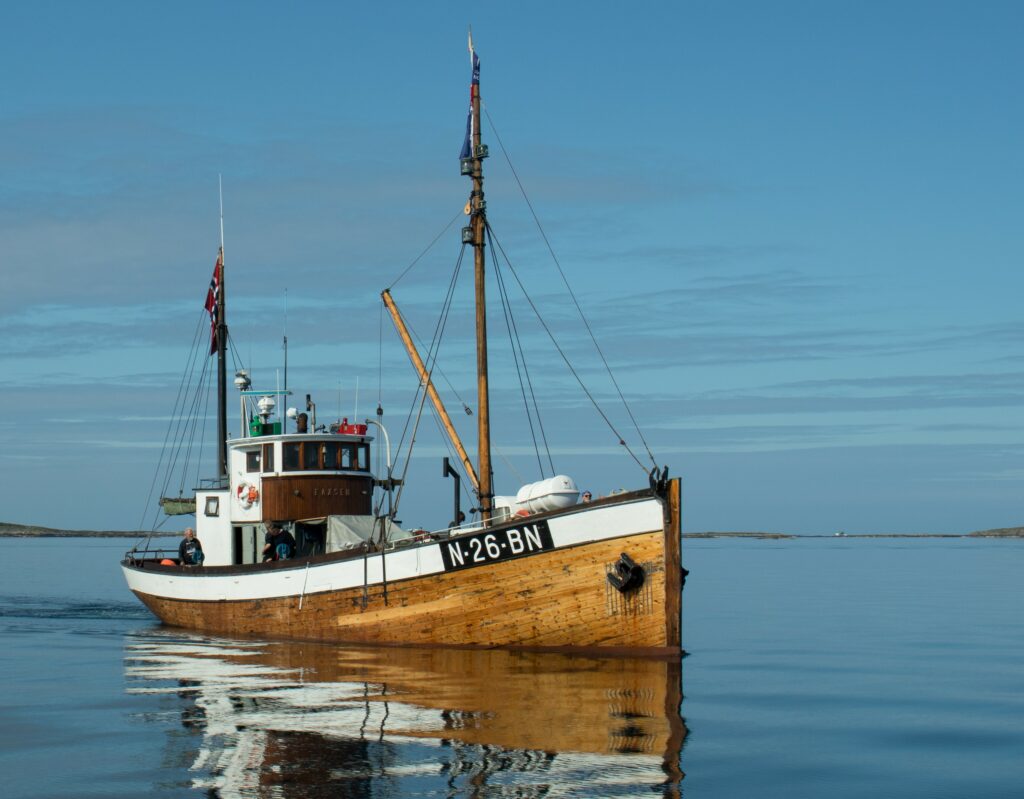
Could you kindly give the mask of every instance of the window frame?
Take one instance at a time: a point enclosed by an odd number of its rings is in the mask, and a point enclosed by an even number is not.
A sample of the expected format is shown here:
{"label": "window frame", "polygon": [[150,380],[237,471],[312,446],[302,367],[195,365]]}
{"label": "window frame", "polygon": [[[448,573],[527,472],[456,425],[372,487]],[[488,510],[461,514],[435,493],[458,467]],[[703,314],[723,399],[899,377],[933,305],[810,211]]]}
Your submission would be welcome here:
{"label": "window frame", "polygon": [[249,449],[245,451],[246,461],[246,474],[259,473],[262,471],[261,465],[262,463],[262,451],[260,447],[256,449]]}

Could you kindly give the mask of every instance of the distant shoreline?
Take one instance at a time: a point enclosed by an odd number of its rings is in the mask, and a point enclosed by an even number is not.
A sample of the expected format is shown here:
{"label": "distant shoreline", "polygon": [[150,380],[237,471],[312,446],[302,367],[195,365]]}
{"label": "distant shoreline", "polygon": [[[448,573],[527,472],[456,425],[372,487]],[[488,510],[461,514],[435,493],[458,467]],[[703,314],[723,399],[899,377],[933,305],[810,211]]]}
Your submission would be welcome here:
{"label": "distant shoreline", "polygon": [[[681,537],[695,539],[734,538],[744,538],[764,540],[786,540],[812,538],[854,538],[858,539],[899,538],[1024,538],[1024,527],[1012,527],[977,531],[969,533],[844,533],[799,535],[786,533],[722,531],[694,532],[684,532]],[[0,522],[0,538],[143,538],[154,534],[146,531],[113,531],[67,530]],[[170,537],[179,536],[178,531],[167,531],[158,535]]]}
{"label": "distant shoreline", "polygon": [[[69,530],[49,528],[38,526],[9,523],[0,523],[0,537],[15,538],[77,538],[81,537],[90,538],[131,538],[135,539],[145,537],[151,533],[139,531],[106,531],[84,530]],[[173,530],[164,534],[170,536],[177,536],[181,534]]]}

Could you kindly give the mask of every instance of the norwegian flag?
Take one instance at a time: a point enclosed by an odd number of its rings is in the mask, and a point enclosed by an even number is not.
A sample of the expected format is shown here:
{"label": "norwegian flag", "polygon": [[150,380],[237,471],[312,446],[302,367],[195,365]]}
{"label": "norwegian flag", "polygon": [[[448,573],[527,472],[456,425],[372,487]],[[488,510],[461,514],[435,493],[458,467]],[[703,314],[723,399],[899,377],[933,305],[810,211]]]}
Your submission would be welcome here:
{"label": "norwegian flag", "polygon": [[219,253],[216,261],[205,304],[206,311],[210,314],[211,320],[211,344],[210,355],[214,354],[217,350],[217,330],[219,319],[219,297],[221,280],[222,260],[222,253]]}
{"label": "norwegian flag", "polygon": [[470,101],[469,110],[467,118],[465,138],[459,158],[463,160],[472,157],[473,121],[472,109],[474,100],[479,94],[480,72],[480,61],[472,46],[472,41],[470,37],[470,50],[472,65],[472,76],[470,90]]}

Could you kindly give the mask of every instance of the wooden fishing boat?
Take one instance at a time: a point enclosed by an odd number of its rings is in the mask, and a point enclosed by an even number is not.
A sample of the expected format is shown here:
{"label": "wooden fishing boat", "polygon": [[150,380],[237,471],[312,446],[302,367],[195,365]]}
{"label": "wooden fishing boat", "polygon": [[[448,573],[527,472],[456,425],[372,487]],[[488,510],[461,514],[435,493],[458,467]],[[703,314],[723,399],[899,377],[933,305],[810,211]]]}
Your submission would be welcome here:
{"label": "wooden fishing boat", "polygon": [[[655,465],[644,487],[584,503],[572,479],[560,474],[524,487],[514,496],[495,497],[492,481],[485,297],[485,236],[488,229],[483,190],[483,162],[488,152],[480,137],[479,60],[472,47],[471,105],[460,169],[473,182],[461,241],[473,249],[477,313],[478,457],[475,466],[462,445],[388,290],[382,296],[475,493],[477,519],[462,524],[457,499],[453,522],[444,529],[411,533],[400,529],[395,519],[395,493],[402,481],[394,476],[389,453],[384,469],[371,463],[371,428],[388,438],[382,419],[317,425],[315,405],[307,395],[306,413],[274,421],[276,402],[290,390],[253,391],[247,372],[240,369],[234,380],[242,398],[241,436],[229,439],[227,429],[226,318],[223,237],[206,306],[211,316],[211,351],[217,353],[219,479],[195,491],[196,527],[205,557],[201,567],[182,563],[176,554],[139,546],[127,554],[121,564],[130,589],[166,624],[209,632],[380,644],[593,649],[676,656],[681,652],[681,594],[685,575],[680,558],[680,482]],[[261,562],[265,527],[282,525],[296,540],[286,559]]]}

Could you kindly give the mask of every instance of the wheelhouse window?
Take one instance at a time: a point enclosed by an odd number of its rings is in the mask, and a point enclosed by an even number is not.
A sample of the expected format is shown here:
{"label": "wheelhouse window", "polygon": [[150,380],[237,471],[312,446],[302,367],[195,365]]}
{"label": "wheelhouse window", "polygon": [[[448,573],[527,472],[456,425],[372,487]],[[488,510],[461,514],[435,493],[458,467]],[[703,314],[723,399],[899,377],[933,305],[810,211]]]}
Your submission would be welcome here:
{"label": "wheelhouse window", "polygon": [[258,450],[253,450],[246,453],[246,471],[250,473],[260,471],[261,459],[261,452]]}
{"label": "wheelhouse window", "polygon": [[340,468],[342,445],[337,442],[325,442],[321,444],[322,468],[326,470],[336,470]]}
{"label": "wheelhouse window", "polygon": [[274,472],[274,444],[263,444],[262,472]]}
{"label": "wheelhouse window", "polygon": [[300,457],[301,443],[284,443],[282,446],[283,461],[282,468],[285,471],[298,471],[300,468]]}
{"label": "wheelhouse window", "polygon": [[319,463],[319,449],[315,442],[304,442],[303,448],[302,463],[303,470],[317,470],[320,468]]}
{"label": "wheelhouse window", "polygon": [[341,469],[350,470],[362,470],[364,471],[369,469],[369,449],[367,445],[361,444],[344,444],[341,453]]}
{"label": "wheelhouse window", "polygon": [[[282,471],[352,470],[365,471],[369,470],[369,445],[333,441],[282,443]],[[264,449],[264,471],[273,471],[273,454]]]}

